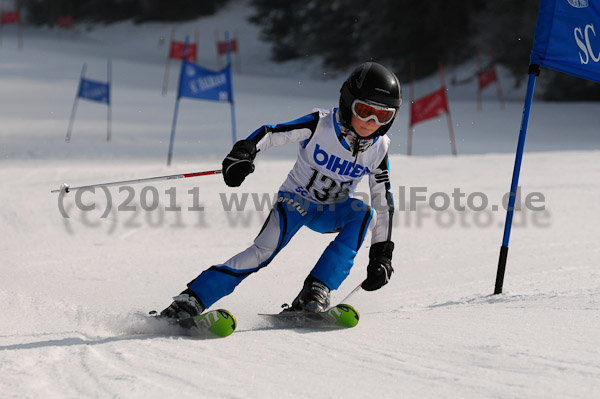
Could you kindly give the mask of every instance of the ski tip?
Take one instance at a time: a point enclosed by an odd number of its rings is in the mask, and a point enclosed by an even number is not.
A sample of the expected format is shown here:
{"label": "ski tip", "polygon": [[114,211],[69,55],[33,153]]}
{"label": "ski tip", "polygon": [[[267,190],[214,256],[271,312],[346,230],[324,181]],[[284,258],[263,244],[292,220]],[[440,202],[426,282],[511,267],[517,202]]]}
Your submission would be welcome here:
{"label": "ski tip", "polygon": [[[231,312],[224,309],[219,309],[194,317],[195,321],[202,325],[206,325],[208,331],[213,335],[219,337],[226,337],[232,334],[235,330],[237,326],[237,321]],[[202,323],[209,323],[207,324],[201,324]]]}
{"label": "ski tip", "polygon": [[352,306],[347,304],[340,304],[335,307],[339,312],[339,315],[336,315],[337,323],[342,326],[350,328],[355,327],[358,323],[360,319],[360,315],[358,311]]}
{"label": "ski tip", "polygon": [[220,309],[216,311],[219,312],[224,319],[229,319],[230,321],[231,332],[227,335],[231,334],[236,329],[237,325],[237,321],[234,315],[230,312],[224,309]]}

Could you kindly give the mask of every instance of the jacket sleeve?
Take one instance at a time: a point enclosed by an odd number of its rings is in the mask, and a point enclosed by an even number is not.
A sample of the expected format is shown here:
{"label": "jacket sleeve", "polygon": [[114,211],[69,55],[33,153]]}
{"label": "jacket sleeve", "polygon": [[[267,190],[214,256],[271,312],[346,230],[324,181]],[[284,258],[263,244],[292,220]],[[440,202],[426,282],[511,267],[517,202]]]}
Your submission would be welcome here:
{"label": "jacket sleeve", "polygon": [[264,125],[252,133],[247,139],[255,143],[258,151],[264,151],[270,148],[279,146],[294,142],[307,141],[311,139],[316,129],[320,116],[319,112],[315,112],[290,122],[274,125]]}
{"label": "jacket sleeve", "polygon": [[383,241],[390,241],[392,232],[392,222],[394,211],[394,204],[391,190],[391,186],[389,176],[389,166],[387,152],[379,166],[369,174],[369,184],[371,196],[371,204],[376,213],[376,222],[372,234],[372,238],[371,245]]}

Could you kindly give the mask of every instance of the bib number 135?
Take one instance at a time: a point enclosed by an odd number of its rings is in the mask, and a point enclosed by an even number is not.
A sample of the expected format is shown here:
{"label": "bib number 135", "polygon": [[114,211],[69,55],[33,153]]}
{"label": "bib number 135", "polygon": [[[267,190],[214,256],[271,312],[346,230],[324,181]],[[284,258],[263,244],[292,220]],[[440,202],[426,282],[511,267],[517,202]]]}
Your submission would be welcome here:
{"label": "bib number 135", "polygon": [[312,168],[312,173],[308,183],[305,188],[309,192],[318,200],[324,202],[330,199],[336,199],[342,196],[347,196],[353,181],[338,182],[330,177],[322,174],[316,169]]}

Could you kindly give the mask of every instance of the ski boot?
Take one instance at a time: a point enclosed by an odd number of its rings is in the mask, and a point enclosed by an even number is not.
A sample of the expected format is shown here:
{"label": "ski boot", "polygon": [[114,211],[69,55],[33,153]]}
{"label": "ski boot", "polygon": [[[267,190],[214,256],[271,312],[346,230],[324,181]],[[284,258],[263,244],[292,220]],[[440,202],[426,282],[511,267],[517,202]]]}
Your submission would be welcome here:
{"label": "ski boot", "polygon": [[305,281],[302,289],[292,303],[292,306],[288,306],[284,305],[284,312],[294,311],[311,312],[321,312],[327,310],[330,304],[330,289],[322,282],[311,275],[309,275]]}
{"label": "ski boot", "polygon": [[161,311],[159,317],[179,320],[200,315],[205,309],[205,307],[197,297],[190,289],[185,289],[180,295],[173,297],[173,302],[168,307]]}

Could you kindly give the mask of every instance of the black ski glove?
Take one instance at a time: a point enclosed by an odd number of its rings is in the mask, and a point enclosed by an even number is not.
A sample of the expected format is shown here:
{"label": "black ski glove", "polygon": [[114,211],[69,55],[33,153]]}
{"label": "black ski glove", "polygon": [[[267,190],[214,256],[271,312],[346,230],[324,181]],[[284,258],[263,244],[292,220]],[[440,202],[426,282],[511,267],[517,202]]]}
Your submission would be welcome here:
{"label": "black ski glove", "polygon": [[247,176],[254,171],[255,167],[253,162],[257,152],[255,143],[249,140],[240,140],[234,144],[232,149],[222,163],[222,167],[223,177],[226,184],[231,187],[236,187],[240,186]]}
{"label": "black ski glove", "polygon": [[388,283],[393,271],[391,263],[394,244],[392,241],[384,241],[372,245],[370,249],[369,256],[370,261],[367,267],[367,277],[361,284],[362,288],[367,291],[374,291],[379,289]]}

